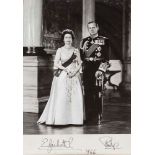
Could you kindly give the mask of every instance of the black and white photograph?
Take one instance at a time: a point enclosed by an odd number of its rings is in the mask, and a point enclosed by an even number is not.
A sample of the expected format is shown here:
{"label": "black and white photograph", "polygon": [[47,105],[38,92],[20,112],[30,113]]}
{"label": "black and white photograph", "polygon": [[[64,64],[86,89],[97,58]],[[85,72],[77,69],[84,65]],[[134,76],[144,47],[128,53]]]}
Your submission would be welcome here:
{"label": "black and white photograph", "polygon": [[1,55],[0,68],[1,108],[0,117],[1,127],[0,154],[23,155],[95,155],[150,155],[155,154],[154,145],[154,133],[155,129],[154,122],[155,109],[154,104],[154,87],[155,83],[154,64],[155,55],[154,50],[155,23],[153,19],[155,12],[153,0],[88,0],[15,0],[11,1],[2,1],[0,7],[1,26],[0,30],[1,38]]}
{"label": "black and white photograph", "polygon": [[75,135],[85,135],[124,134],[131,135],[131,0],[24,0],[23,3],[23,135]]}

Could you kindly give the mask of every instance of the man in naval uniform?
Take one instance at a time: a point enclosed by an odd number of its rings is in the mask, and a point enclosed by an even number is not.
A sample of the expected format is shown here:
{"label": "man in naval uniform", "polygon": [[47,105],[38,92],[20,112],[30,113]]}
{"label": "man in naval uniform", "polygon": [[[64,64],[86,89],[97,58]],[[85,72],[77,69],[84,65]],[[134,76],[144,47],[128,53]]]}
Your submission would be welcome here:
{"label": "man in naval uniform", "polygon": [[98,120],[98,113],[101,113],[101,109],[102,109],[100,100],[98,94],[99,88],[96,84],[96,77],[95,75],[101,63],[103,63],[108,62],[109,58],[108,54],[109,52],[109,39],[98,34],[99,28],[98,24],[94,21],[90,22],[89,22],[87,26],[88,27],[88,31],[90,35],[90,36],[83,39],[82,40],[80,44],[80,52],[81,58],[83,62],[83,77],[84,91],[85,113],[86,118],[86,122],[91,122],[95,121],[95,124]]}

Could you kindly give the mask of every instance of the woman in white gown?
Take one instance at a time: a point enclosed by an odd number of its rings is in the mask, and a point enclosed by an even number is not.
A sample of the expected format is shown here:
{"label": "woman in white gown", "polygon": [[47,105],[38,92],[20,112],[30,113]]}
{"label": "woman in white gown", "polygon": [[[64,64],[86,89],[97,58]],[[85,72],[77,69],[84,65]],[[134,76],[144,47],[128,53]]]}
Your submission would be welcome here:
{"label": "woman in white gown", "polygon": [[[44,123],[48,125],[69,125],[67,124],[82,125],[83,123],[83,99],[82,90],[79,71],[81,67],[81,62],[79,50],[74,48],[72,44],[74,38],[74,34],[72,30],[67,29],[62,32],[62,38],[64,42],[64,46],[58,49],[56,53],[54,64],[54,67],[60,71],[60,74],[55,74],[53,80],[49,99],[42,114],[37,123]],[[69,61],[69,62],[66,67],[64,64],[66,62]]]}

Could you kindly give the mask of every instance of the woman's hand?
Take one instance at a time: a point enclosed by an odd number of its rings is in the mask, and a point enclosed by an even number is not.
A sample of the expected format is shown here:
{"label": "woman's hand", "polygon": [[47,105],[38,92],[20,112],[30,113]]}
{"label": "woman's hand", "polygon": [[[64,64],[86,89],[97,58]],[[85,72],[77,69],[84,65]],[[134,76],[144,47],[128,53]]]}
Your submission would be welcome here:
{"label": "woman's hand", "polygon": [[65,68],[64,67],[64,71],[68,74],[70,73],[69,69]]}
{"label": "woman's hand", "polygon": [[78,50],[76,48],[73,53],[75,53],[73,54],[77,56],[78,54]]}
{"label": "woman's hand", "polygon": [[69,75],[69,79],[70,78],[74,77],[77,73],[78,72],[74,71],[72,72],[71,72],[67,75]]}
{"label": "woman's hand", "polygon": [[75,72],[70,70],[66,68],[64,70],[67,74],[69,77],[70,78],[71,78],[77,74]]}

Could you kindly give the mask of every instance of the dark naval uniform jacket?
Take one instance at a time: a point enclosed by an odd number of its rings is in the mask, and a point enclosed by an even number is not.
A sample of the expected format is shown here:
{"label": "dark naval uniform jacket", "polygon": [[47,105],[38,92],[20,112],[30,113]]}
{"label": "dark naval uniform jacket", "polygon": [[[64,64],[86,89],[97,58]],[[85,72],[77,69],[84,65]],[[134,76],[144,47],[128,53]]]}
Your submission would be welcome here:
{"label": "dark naval uniform jacket", "polygon": [[83,80],[85,88],[90,87],[87,89],[93,89],[93,87],[95,84],[95,73],[98,69],[101,62],[105,62],[109,60],[109,39],[105,37],[101,36],[98,36],[94,38],[91,38],[90,36],[83,39],[80,44],[80,52],[81,58],[83,62]]}
{"label": "dark naval uniform jacket", "polygon": [[80,48],[80,55],[83,62],[82,69],[83,67],[83,78],[84,92],[85,108],[86,116],[86,120],[89,120],[96,117],[100,112],[101,106],[100,100],[98,96],[100,90],[99,87],[96,86],[96,79],[95,74],[96,72],[99,68],[100,64],[108,61],[109,59],[109,55],[108,57],[109,51],[109,39],[105,37],[101,36],[98,36],[94,38],[91,38],[90,36],[85,38],[81,41]]}

